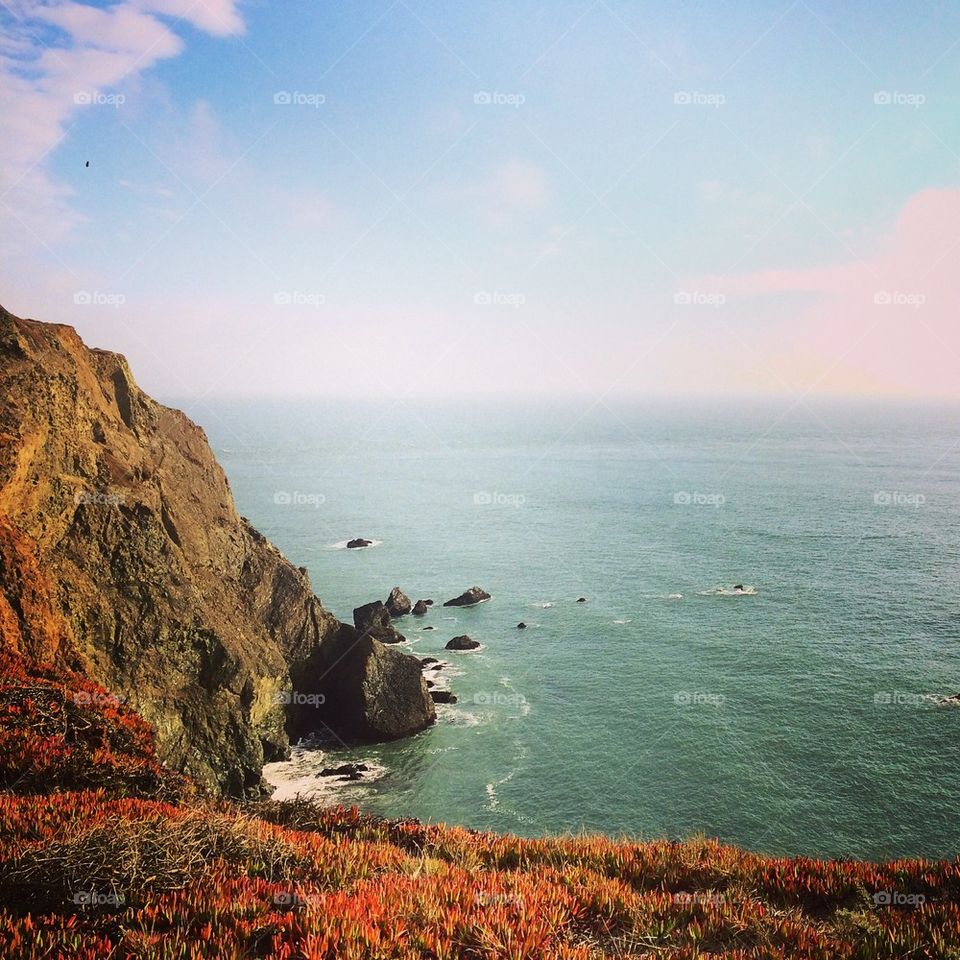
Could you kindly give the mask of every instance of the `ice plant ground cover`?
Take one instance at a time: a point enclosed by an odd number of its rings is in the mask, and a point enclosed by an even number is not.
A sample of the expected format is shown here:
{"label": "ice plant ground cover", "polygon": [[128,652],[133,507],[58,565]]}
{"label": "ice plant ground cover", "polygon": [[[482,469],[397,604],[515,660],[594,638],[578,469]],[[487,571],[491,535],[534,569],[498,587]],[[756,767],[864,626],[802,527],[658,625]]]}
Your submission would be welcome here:
{"label": "ice plant ground cover", "polygon": [[639,843],[597,836],[530,839],[371,817],[351,808],[322,809],[306,802],[233,804],[204,797],[186,780],[158,763],[149,726],[109,694],[81,678],[3,653],[0,657],[0,955],[5,957],[284,958],[545,958],[595,960],[606,957],[849,958],[960,958],[960,862],[911,860],[884,863],[768,858],[704,839]]}

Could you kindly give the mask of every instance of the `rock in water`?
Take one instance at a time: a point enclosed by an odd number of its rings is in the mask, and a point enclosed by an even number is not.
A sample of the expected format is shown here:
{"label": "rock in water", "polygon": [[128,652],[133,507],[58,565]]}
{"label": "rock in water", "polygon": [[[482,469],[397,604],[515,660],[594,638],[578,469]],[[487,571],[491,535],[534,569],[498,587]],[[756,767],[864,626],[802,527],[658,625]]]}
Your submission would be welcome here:
{"label": "rock in water", "polygon": [[355,549],[367,547],[372,545],[372,541],[367,539],[359,538],[348,540],[346,547],[349,549]]}
{"label": "rock in water", "polygon": [[434,703],[451,704],[455,704],[458,702],[458,698],[450,691],[446,690],[431,690],[430,692]]}
{"label": "rock in water", "polygon": [[450,600],[444,603],[444,607],[465,606],[471,606],[487,600],[491,599],[491,595],[478,586],[473,586],[458,597]]}
{"label": "rock in water", "polygon": [[399,587],[394,587],[389,596],[386,602],[386,607],[391,617],[396,618],[409,614],[411,611],[411,601],[403,592]]}
{"label": "rock in water", "polygon": [[579,603],[586,603],[587,601],[588,600],[584,597],[579,597],[576,602]]}
{"label": "rock in water", "polygon": [[361,634],[344,624],[335,643],[328,645],[317,665],[316,688],[322,693],[327,714],[336,717],[338,734],[345,740],[363,742],[394,740],[415,734],[436,720],[435,708],[418,659],[387,646],[368,634]]}
{"label": "rock in water", "polygon": [[429,604],[423,599],[417,601],[413,608],[412,612],[414,616],[424,616],[428,612]]}
{"label": "rock in water", "polygon": [[403,642],[405,638],[396,630],[391,621],[391,617],[386,605],[379,601],[375,601],[358,608],[353,611],[354,626],[358,633],[371,636],[386,644],[390,644]]}
{"label": "rock in water", "polygon": [[463,651],[477,649],[481,644],[466,635],[461,635],[450,640],[446,645],[446,649]]}
{"label": "rock in water", "polygon": [[517,629],[518,629],[522,630],[527,628],[527,626],[525,622],[521,622],[517,624]]}
{"label": "rock in water", "polygon": [[[375,740],[426,727],[436,717],[417,662],[399,664],[379,642],[357,643],[354,629],[341,625],[313,594],[309,580],[237,512],[227,480],[201,429],[181,412],[158,404],[139,389],[123,356],[86,347],[73,328],[18,319],[0,307],[0,647],[80,671],[126,701],[156,727],[160,758],[215,791],[241,797],[260,795],[262,763],[287,756],[290,740],[323,723],[342,736],[357,730]],[[321,704],[318,694],[330,692],[326,671],[339,679],[335,697]],[[354,637],[355,649],[343,646],[344,630]]]}

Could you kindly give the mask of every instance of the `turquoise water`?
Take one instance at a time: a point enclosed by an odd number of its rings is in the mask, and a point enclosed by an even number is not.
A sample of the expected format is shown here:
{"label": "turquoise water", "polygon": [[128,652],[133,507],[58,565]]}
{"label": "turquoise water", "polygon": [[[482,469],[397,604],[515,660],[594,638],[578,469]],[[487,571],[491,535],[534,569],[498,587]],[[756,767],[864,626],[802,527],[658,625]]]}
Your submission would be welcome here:
{"label": "turquoise water", "polygon": [[[959,852],[960,709],[935,705],[930,696],[960,692],[960,408],[846,403],[697,403],[420,405],[216,402],[181,404],[204,426],[230,478],[239,507],[294,563],[308,566],[316,592],[340,618],[399,584],[409,595],[442,601],[477,583],[493,593],[493,601],[470,610],[433,609],[425,621],[438,629],[421,633],[409,617],[400,623],[417,655],[439,655],[450,636],[466,632],[483,643],[482,651],[453,655],[449,684],[461,703],[441,709],[440,723],[413,740],[344,754],[377,760],[387,773],[350,797],[375,814],[411,816],[532,835],[584,829],[644,837],[705,833],[755,850],[840,856],[953,855]],[[383,541],[365,552],[333,548],[354,535]],[[716,591],[739,583],[756,588],[756,595],[728,596]]]}

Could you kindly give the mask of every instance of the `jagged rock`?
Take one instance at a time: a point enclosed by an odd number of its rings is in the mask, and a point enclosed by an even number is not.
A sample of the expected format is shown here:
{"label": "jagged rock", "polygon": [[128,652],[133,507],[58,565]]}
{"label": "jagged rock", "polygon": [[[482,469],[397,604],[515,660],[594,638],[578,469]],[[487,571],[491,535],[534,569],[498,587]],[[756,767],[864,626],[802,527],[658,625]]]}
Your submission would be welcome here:
{"label": "jagged rock", "polygon": [[368,771],[368,765],[361,763],[348,763],[337,767],[324,768],[316,775],[319,777],[328,777],[339,776],[343,777],[356,775]]}
{"label": "jagged rock", "polygon": [[362,538],[356,538],[348,541],[346,545],[347,549],[356,549],[371,546],[373,541]]}
{"label": "jagged rock", "polygon": [[399,587],[394,587],[389,596],[385,604],[390,616],[396,618],[409,614],[411,611],[411,601],[403,592]]}
{"label": "jagged rock", "polygon": [[421,665],[425,667],[431,664],[437,663],[440,661],[434,657],[425,657],[420,659]]}
{"label": "jagged rock", "polygon": [[487,600],[491,599],[491,595],[478,586],[473,586],[458,597],[450,600],[444,603],[444,607],[463,606],[471,606]]}
{"label": "jagged rock", "polygon": [[586,603],[587,601],[588,600],[584,597],[579,597],[576,602],[579,603]]}
{"label": "jagged rock", "polygon": [[428,612],[429,604],[423,599],[417,601],[412,610],[412,614],[415,616],[424,616]]}
{"label": "jagged rock", "polygon": [[[387,739],[400,730],[420,730],[436,717],[417,663],[411,660],[412,677],[374,640],[356,645],[356,631],[339,623],[311,592],[308,579],[237,512],[228,483],[200,428],[181,412],[158,404],[139,389],[123,356],[86,347],[73,328],[18,319],[0,307],[0,647],[76,669],[121,697],[156,727],[160,758],[212,790],[236,796],[260,796],[262,763],[288,755],[290,739],[324,723],[341,736],[358,730],[372,739]],[[322,681],[329,704],[306,703]],[[345,629],[353,636],[356,649],[342,647]],[[403,714],[405,722],[389,723],[388,713]],[[333,648],[343,657],[334,669]]]}
{"label": "jagged rock", "polygon": [[446,645],[446,649],[463,651],[477,649],[481,644],[466,635],[461,635],[450,640]]}
{"label": "jagged rock", "polygon": [[432,631],[436,629],[436,627],[431,625],[427,625],[429,626],[422,627],[423,631]]}
{"label": "jagged rock", "polygon": [[522,630],[527,628],[527,625],[523,622],[521,622],[517,624],[517,629],[518,629]]}
{"label": "jagged rock", "polygon": [[325,697],[320,717],[336,717],[338,735],[344,740],[361,742],[394,740],[417,733],[435,721],[436,714],[418,659],[388,646],[366,633],[360,633],[347,625],[343,625],[335,641],[326,646],[316,665],[315,688]]}
{"label": "jagged rock", "polygon": [[398,632],[392,624],[390,615],[385,604],[379,601],[375,601],[358,608],[353,611],[354,626],[359,633],[369,635],[387,644],[399,643],[404,641],[405,637]]}
{"label": "jagged rock", "polygon": [[430,693],[434,703],[451,704],[455,704],[458,702],[458,698],[450,691],[446,690],[431,690]]}

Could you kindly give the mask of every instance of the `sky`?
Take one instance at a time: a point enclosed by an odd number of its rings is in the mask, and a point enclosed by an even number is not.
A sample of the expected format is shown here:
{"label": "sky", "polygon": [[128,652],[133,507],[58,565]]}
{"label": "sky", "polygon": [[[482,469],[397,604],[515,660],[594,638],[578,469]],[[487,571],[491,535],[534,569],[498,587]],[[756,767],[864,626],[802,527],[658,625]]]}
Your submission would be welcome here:
{"label": "sky", "polygon": [[641,3],[624,0],[496,0],[478,5],[409,0],[322,4],[297,0],[123,0],[95,3],[0,0],[0,303],[18,315],[74,325],[89,344],[126,353],[141,386],[159,396],[403,396],[729,394],[960,397],[960,111],[960,6],[948,4],[784,2]]}

